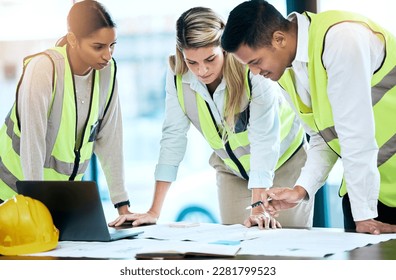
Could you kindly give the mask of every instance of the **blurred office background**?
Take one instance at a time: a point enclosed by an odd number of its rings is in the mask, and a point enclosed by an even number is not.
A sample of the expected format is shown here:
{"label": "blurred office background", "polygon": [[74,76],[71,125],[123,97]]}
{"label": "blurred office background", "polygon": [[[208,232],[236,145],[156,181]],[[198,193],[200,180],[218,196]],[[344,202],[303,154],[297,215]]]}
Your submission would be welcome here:
{"label": "blurred office background", "polygon": [[[217,1],[209,0],[154,0],[150,1],[130,0],[101,0],[117,23],[118,38],[114,56],[118,65],[118,82],[123,115],[125,150],[126,184],[130,194],[133,212],[145,212],[150,206],[153,192],[154,180],[153,174],[158,156],[162,122],[164,113],[164,87],[168,56],[175,51],[175,22],[181,13],[193,6],[210,6],[226,19],[230,10],[242,1],[238,0]],[[15,90],[22,68],[22,61],[25,56],[41,51],[54,45],[57,40],[66,33],[66,16],[74,0],[0,0],[0,112],[1,124],[15,100]],[[187,153],[179,169],[178,179],[172,186],[164,205],[160,221],[190,219],[215,222],[219,221],[215,180],[215,173],[207,163],[211,151],[193,126],[190,130]],[[291,11],[300,10],[322,11],[332,9],[349,10],[365,14],[396,33],[396,27],[389,1],[383,0],[372,1],[366,0],[326,0],[310,1],[288,0],[271,0],[270,2],[286,16]],[[338,196],[338,188],[341,180],[342,166],[338,163],[318,197],[316,220],[316,226],[342,227],[342,217],[341,200]],[[98,162],[93,160],[85,180],[97,180],[104,204],[110,205],[106,182]],[[116,216],[115,210],[109,214]]]}

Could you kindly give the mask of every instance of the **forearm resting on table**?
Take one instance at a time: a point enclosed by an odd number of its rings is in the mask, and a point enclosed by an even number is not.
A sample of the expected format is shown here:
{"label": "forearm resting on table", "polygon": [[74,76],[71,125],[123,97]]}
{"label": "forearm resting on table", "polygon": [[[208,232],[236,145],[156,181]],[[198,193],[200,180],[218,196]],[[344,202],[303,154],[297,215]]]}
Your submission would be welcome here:
{"label": "forearm resting on table", "polygon": [[161,181],[156,181],[155,186],[155,191],[153,201],[151,206],[148,212],[150,213],[157,218],[160,216],[160,213],[167,193],[171,185],[171,182]]}

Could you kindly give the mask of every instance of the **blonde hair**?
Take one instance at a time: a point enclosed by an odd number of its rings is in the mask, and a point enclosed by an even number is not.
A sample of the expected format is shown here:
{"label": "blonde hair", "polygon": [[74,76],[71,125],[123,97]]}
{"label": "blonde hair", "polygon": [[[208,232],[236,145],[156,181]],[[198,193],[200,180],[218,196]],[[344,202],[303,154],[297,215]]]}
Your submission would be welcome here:
{"label": "blonde hair", "polygon": [[[189,70],[184,60],[183,49],[187,49],[214,46],[220,46],[221,38],[225,25],[222,19],[214,11],[209,8],[201,7],[196,7],[188,10],[181,15],[177,21],[176,26],[176,54],[169,57],[169,63],[175,74],[184,74]],[[241,100],[245,93],[244,80],[245,69],[243,65],[235,59],[233,55],[226,53],[223,68],[223,76],[227,85],[225,109],[225,119],[231,131],[234,131],[235,121],[235,114],[239,114]]]}

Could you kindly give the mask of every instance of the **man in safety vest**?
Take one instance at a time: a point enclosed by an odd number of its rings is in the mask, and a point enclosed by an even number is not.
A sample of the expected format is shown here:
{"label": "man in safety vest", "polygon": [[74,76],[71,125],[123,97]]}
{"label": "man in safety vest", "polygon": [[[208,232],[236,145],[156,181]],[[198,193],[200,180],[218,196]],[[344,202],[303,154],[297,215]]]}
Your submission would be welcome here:
{"label": "man in safety vest", "polygon": [[343,184],[340,189],[340,194],[343,198],[344,222],[345,229],[376,234],[396,231],[396,214],[396,127],[394,122],[396,111],[396,38],[385,29],[365,17],[350,12],[330,11],[317,14],[306,12],[302,14],[293,13],[286,19],[270,4],[262,0],[252,0],[240,4],[230,13],[222,39],[222,45],[225,50],[234,54],[238,60],[248,65],[252,72],[279,82],[283,89],[286,97],[299,115],[311,137],[307,161],[293,190],[283,188],[273,189],[265,195],[270,195],[274,200],[271,205],[264,203],[274,210],[285,207],[289,208],[314,195],[323,184],[338,158],[341,158],[344,170]]}

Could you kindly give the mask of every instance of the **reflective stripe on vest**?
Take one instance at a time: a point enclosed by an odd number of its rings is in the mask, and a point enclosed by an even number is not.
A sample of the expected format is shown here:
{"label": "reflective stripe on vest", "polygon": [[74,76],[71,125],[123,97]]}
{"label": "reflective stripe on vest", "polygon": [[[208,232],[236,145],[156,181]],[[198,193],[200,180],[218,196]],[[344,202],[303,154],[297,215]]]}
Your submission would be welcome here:
{"label": "reflective stripe on vest", "polygon": [[[299,98],[294,85],[294,79],[292,70],[287,70],[279,81],[282,87],[287,91],[300,113],[301,118],[315,131],[319,133],[332,149],[339,155],[341,154],[338,137],[334,124],[331,107],[327,94],[327,78],[326,71],[322,63],[322,57],[325,39],[328,29],[333,25],[344,22],[353,22],[361,24],[374,32],[385,44],[385,57],[381,66],[374,74],[371,79],[372,93],[372,103],[376,130],[375,137],[379,150],[377,164],[381,178],[379,200],[387,206],[396,207],[396,127],[395,123],[396,115],[396,38],[378,25],[366,18],[356,14],[345,12],[328,11],[320,14],[305,13],[311,21],[309,32],[309,59],[308,68],[309,76],[315,78],[310,79],[310,91],[312,102],[312,109],[305,107]],[[340,195],[344,196],[348,189],[344,180],[340,190]]]}
{"label": "reflective stripe on vest", "polygon": [[[225,125],[219,129],[209,107],[209,106],[200,94],[196,93],[190,88],[189,84],[183,84],[181,75],[176,75],[176,85],[179,102],[184,112],[191,122],[205,138],[214,151],[235,174],[242,178],[248,179],[248,175],[250,170],[250,143],[248,139],[249,106],[251,95],[249,84],[249,72],[246,70],[245,81],[246,95],[244,95],[240,108],[247,108],[240,113],[236,122],[236,134],[226,130]],[[292,109],[286,102],[280,102],[281,135],[280,156],[276,166],[278,168],[293,155],[296,150],[301,146],[304,138],[304,131]],[[226,133],[228,141],[224,141],[222,135]],[[239,124],[243,124],[241,129]]]}
{"label": "reflective stripe on vest", "polygon": [[[36,55],[47,55],[53,63],[54,67],[53,91],[51,105],[48,117],[46,141],[46,151],[44,165],[44,180],[81,180],[88,165],[93,152],[93,143],[113,93],[116,70],[115,60],[111,62],[110,66],[98,71],[94,70],[89,113],[86,122],[80,146],[76,141],[77,108],[73,78],[67,58],[66,47],[57,47]],[[17,115],[17,105],[14,104],[0,132],[0,199],[5,200],[15,194],[16,189],[15,184],[17,180],[23,180],[22,168],[20,162],[20,127]],[[24,68],[35,55],[25,58]],[[18,95],[19,85],[17,89]]]}

